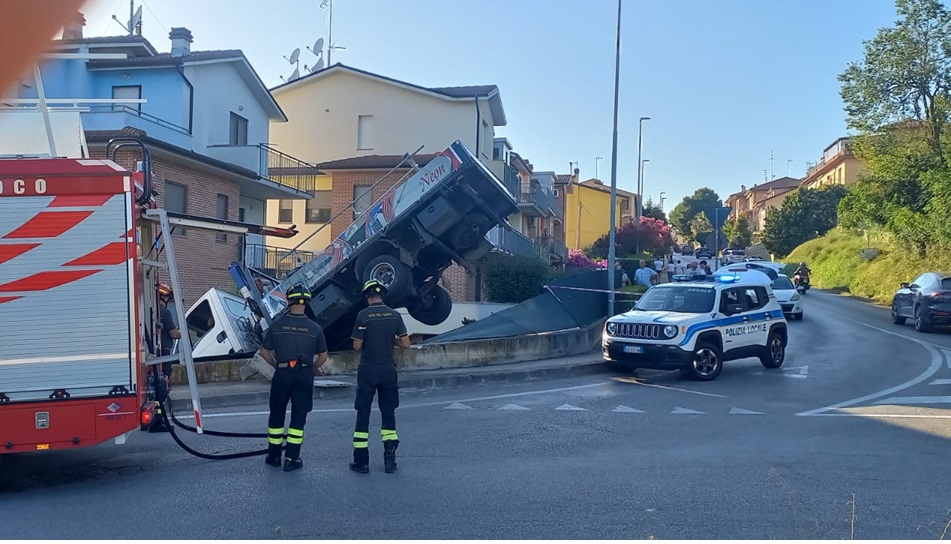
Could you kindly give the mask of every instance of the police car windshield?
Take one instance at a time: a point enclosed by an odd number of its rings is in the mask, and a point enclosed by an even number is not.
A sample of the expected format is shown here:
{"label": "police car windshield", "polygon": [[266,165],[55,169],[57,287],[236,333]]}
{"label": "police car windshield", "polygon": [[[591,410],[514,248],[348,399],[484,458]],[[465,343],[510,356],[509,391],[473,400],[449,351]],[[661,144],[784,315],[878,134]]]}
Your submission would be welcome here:
{"label": "police car windshield", "polygon": [[704,313],[713,311],[716,294],[713,288],[690,286],[665,285],[653,287],[643,295],[634,308],[641,311],[665,311],[685,313]]}

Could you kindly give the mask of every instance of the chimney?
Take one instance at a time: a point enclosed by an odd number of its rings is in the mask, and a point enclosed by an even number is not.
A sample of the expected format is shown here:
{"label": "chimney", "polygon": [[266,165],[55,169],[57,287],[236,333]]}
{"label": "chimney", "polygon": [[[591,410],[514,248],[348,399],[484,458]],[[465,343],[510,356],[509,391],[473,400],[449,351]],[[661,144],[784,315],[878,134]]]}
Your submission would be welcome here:
{"label": "chimney", "polygon": [[747,189],[745,185],[741,185],[741,190],[742,192],[746,192]]}
{"label": "chimney", "polygon": [[80,12],[76,12],[65,25],[63,32],[63,40],[83,40],[83,28],[86,22],[84,15]]}
{"label": "chimney", "polygon": [[183,57],[190,54],[190,45],[193,41],[192,33],[186,28],[182,27],[172,27],[169,37],[171,40],[171,57]]}

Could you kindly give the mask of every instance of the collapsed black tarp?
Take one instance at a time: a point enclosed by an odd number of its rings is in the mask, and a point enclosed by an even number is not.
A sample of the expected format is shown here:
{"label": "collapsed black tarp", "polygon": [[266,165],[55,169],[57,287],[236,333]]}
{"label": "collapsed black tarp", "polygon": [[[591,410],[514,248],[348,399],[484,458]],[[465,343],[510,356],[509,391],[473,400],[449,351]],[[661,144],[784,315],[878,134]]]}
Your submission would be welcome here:
{"label": "collapsed black tarp", "polygon": [[[591,270],[568,275],[552,282],[543,294],[507,309],[427,340],[421,343],[438,343],[497,338],[561,330],[588,326],[607,316],[607,270]],[[620,273],[616,278],[616,285],[620,285]]]}

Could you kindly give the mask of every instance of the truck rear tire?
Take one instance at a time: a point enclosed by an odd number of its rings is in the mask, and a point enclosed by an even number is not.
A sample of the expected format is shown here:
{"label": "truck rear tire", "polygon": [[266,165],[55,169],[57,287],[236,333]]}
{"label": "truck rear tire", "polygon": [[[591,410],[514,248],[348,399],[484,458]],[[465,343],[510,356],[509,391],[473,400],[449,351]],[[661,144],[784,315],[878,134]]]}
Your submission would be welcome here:
{"label": "truck rear tire", "polygon": [[445,289],[436,285],[432,290],[419,305],[410,312],[410,316],[422,323],[426,325],[433,326],[441,324],[448,318],[452,308],[452,302],[451,297]]}
{"label": "truck rear tire", "polygon": [[400,302],[412,293],[412,270],[395,256],[386,254],[378,256],[370,261],[363,270],[362,279],[364,283],[372,279],[376,279],[385,285],[387,289],[387,301]]}

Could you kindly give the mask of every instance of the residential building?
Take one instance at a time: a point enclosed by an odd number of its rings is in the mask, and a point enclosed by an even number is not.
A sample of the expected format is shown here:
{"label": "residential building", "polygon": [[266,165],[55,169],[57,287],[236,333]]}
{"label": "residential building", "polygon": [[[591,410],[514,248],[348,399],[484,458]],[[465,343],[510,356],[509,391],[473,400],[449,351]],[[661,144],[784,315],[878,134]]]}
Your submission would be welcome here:
{"label": "residential building", "polygon": [[[126,58],[104,59],[49,58],[40,65],[45,94],[53,106],[78,106],[92,157],[103,157],[108,140],[118,136],[137,136],[150,147],[158,202],[169,211],[257,223],[268,222],[265,202],[270,199],[307,199],[313,187],[317,170],[267,146],[271,125],[288,119],[240,50],[192,51],[193,35],[185,28],[173,28],[170,34],[170,52],[161,53],[141,35],[83,38],[84,19],[81,15],[64,32],[64,38],[51,43],[51,53],[113,53]],[[227,266],[248,256],[246,241],[236,235],[179,229],[174,244],[180,265],[185,304],[190,304],[211,287],[232,288]],[[30,74],[3,96],[22,99],[37,99],[37,83]],[[271,177],[269,163],[292,164],[301,171],[297,176]],[[116,158],[122,166],[133,169],[138,158],[125,150]],[[247,243],[264,244],[264,238],[251,235]],[[128,99],[126,103],[103,103],[113,99]]]}
{"label": "residential building", "polygon": [[[590,179],[583,182],[573,181],[566,185],[565,218],[566,244],[570,249],[585,249],[610,231],[611,190],[598,179]],[[616,227],[620,227],[624,220],[631,220],[631,210],[635,210],[636,195],[625,191],[617,190]],[[627,219],[623,219],[626,211]]]}
{"label": "residential building", "polygon": [[801,187],[814,189],[832,185],[850,185],[856,181],[858,177],[866,171],[865,165],[852,153],[850,138],[843,136],[825,148],[819,161],[809,166],[806,176],[801,180]]}
{"label": "residential building", "polygon": [[784,200],[796,192],[800,184],[801,180],[789,177],[782,177],[766,183],[755,185],[748,189],[745,185],[741,186],[741,192],[729,195],[724,204],[733,209],[730,216],[731,220],[746,217],[749,222],[754,238],[757,239],[765,227],[765,220],[771,210],[780,208]]}

